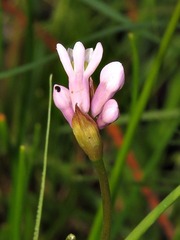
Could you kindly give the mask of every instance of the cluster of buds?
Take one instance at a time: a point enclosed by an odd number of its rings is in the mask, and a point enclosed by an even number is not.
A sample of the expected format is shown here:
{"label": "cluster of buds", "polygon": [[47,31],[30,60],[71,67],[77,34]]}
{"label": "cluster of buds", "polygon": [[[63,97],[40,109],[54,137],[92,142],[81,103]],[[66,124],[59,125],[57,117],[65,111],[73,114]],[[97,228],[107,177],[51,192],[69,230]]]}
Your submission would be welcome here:
{"label": "cluster of buds", "polygon": [[122,88],[124,81],[124,70],[122,64],[119,62],[112,62],[108,64],[101,70],[100,77],[100,82],[95,91],[92,78],[91,77],[102,59],[103,51],[101,43],[97,43],[95,49],[85,49],[81,42],[77,42],[74,46],[74,48],[66,50],[63,45],[57,43],[57,50],[62,64],[68,76],[69,82],[68,88],[56,84],[54,85],[53,96],[54,102],[57,107],[62,113],[72,128],[74,134],[78,142],[81,147],[89,157],[93,161],[99,160],[102,156],[102,144],[99,132],[99,129],[101,129],[113,122],[119,117],[119,110],[117,102],[112,98],[117,91]]}

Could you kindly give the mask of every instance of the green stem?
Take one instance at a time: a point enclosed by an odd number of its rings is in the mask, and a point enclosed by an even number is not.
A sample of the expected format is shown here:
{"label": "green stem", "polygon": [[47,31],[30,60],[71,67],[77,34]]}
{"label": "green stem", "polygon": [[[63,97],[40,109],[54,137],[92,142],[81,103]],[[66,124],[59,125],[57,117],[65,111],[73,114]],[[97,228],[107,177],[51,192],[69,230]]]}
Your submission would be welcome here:
{"label": "green stem", "polygon": [[101,191],[102,199],[103,217],[103,222],[101,238],[103,240],[108,240],[110,239],[111,221],[111,201],[109,184],[108,179],[107,173],[105,168],[103,160],[99,160],[93,162],[95,168],[99,179],[99,182]]}
{"label": "green stem", "polygon": [[180,196],[180,185],[172,191],[159,205],[144,218],[140,223],[129,235],[125,240],[133,240],[140,239],[140,238],[143,234],[158,218],[165,210],[177,200]]}
{"label": "green stem", "polygon": [[45,184],[46,175],[47,163],[47,155],[48,151],[49,137],[50,127],[51,111],[52,93],[52,75],[50,75],[49,84],[49,96],[48,113],[47,125],[46,134],[45,144],[44,155],[44,159],[42,175],[41,183],[41,187],[40,192],[38,205],[36,219],[35,225],[34,232],[33,240],[38,240],[39,236],[39,232],[41,219],[43,203],[44,194]]}
{"label": "green stem", "polygon": [[[175,108],[173,109],[157,110],[144,112],[142,115],[140,120],[144,122],[161,121],[166,121],[170,120],[170,121],[174,119],[179,119],[180,115],[180,110],[179,108]],[[120,124],[120,125],[124,124],[128,124],[131,120],[131,118],[129,114],[122,114],[119,120],[116,121],[116,124]]]}
{"label": "green stem", "polygon": [[129,33],[128,36],[129,38],[132,51],[132,94],[131,112],[135,109],[137,100],[138,99],[139,87],[139,74],[140,76],[139,65],[140,65],[139,62],[138,50],[137,49],[136,38],[133,33]]}
{"label": "green stem", "polygon": [[45,65],[52,61],[56,59],[56,54],[49,54],[51,55],[42,58],[42,59],[25,64],[18,67],[14,67],[14,68],[3,71],[0,72],[0,80],[4,80],[4,78],[8,78],[19,75],[28,71],[30,71],[40,67],[40,66]]}
{"label": "green stem", "polygon": [[19,154],[19,158],[14,170],[14,179],[13,183],[14,183],[12,190],[11,200],[10,211],[10,230],[11,228],[9,240],[10,239],[15,240],[20,240],[21,238],[21,227],[23,215],[24,197],[25,192],[26,188],[26,164],[25,160],[26,156],[26,150],[25,146],[21,145],[20,147]]}

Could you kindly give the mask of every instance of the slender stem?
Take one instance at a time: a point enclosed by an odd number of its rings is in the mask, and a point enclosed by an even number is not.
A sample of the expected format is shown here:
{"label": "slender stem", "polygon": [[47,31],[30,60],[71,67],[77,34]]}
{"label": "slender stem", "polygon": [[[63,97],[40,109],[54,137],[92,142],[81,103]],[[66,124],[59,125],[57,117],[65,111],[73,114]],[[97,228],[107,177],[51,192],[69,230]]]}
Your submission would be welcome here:
{"label": "slender stem", "polygon": [[108,240],[110,239],[111,221],[111,201],[109,184],[106,170],[104,164],[103,160],[101,159],[102,160],[94,161],[93,163],[97,173],[99,180],[100,187],[102,198],[103,217],[103,222],[101,238],[103,240]]}
{"label": "slender stem", "polygon": [[144,218],[140,223],[129,235],[125,240],[136,240],[140,239],[140,238],[143,234],[158,218],[165,210],[177,200],[180,196],[180,185],[174,189],[159,205]]}
{"label": "slender stem", "polygon": [[134,108],[135,110],[137,99],[138,99],[139,87],[139,69],[139,57],[137,48],[136,39],[136,38],[133,33],[129,33],[128,35],[130,42],[132,54],[132,93],[131,98],[132,96],[131,105],[131,111],[132,113]]}
{"label": "slender stem", "polygon": [[39,232],[41,219],[43,203],[44,194],[45,184],[46,175],[47,163],[47,155],[48,151],[49,137],[50,127],[51,111],[52,93],[52,75],[50,75],[49,84],[49,96],[48,113],[47,125],[46,134],[45,144],[44,155],[44,159],[42,175],[41,183],[41,187],[40,192],[38,205],[36,219],[35,225],[34,232],[33,240],[38,240],[39,236]]}
{"label": "slender stem", "polygon": [[[157,110],[151,111],[147,111],[142,114],[141,119],[142,122],[163,121],[165,120],[166,121],[179,118],[180,116],[180,110],[179,108],[175,108],[173,109]],[[120,125],[124,124],[128,124],[131,120],[131,118],[129,114],[122,114],[120,118],[116,122],[116,124],[120,124]]]}
{"label": "slender stem", "polygon": [[21,226],[23,210],[24,202],[24,196],[26,189],[26,179],[27,181],[26,174],[26,161],[25,163],[26,157],[26,149],[24,145],[21,145],[19,151],[19,158],[16,164],[14,171],[14,179],[13,183],[14,183],[12,190],[11,202],[10,209],[10,222],[11,228],[9,239],[15,240],[19,240],[21,235]]}
{"label": "slender stem", "polygon": [[35,61],[22,65],[19,67],[15,67],[11,69],[3,71],[0,72],[0,80],[4,80],[4,78],[8,78],[10,77],[19,75],[25,72],[30,71],[34,69],[38,68],[43,65],[47,64],[52,61],[56,59],[56,54],[51,54],[47,56],[42,58],[42,59]]}

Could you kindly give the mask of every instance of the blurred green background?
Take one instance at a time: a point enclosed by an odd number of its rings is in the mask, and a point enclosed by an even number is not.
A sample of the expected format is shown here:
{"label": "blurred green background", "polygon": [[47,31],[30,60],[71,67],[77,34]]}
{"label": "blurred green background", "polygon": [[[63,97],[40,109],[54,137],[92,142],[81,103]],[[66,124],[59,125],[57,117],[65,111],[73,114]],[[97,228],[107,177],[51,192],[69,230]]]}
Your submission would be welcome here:
{"label": "blurred green background", "polygon": [[[35,221],[41,178],[47,118],[49,91],[49,75],[53,73],[53,84],[59,84],[67,86],[68,82],[66,75],[56,53],[56,43],[61,43],[67,48],[72,47],[76,41],[82,41],[86,48],[95,47],[97,42],[101,42],[104,49],[103,59],[93,76],[96,85],[98,85],[100,72],[103,66],[112,61],[120,61],[124,66],[126,77],[125,85],[115,96],[120,107],[121,117],[116,123],[115,132],[121,134],[121,142],[136,111],[137,103],[149,76],[153,71],[153,64],[156,58],[162,38],[178,1],[172,0],[161,1],[149,0],[104,1],[96,0],[38,0],[2,0],[0,4],[0,154],[0,240],[32,239]],[[112,240],[123,240],[141,220],[149,213],[150,209],[154,206],[179,184],[180,178],[180,73],[179,69],[180,57],[180,27],[179,22],[161,60],[159,60],[160,68],[151,90],[147,98],[147,103],[140,119],[136,125],[136,131],[133,137],[130,151],[137,165],[125,164],[115,195],[116,197],[113,214]],[[77,144],[70,128],[60,112],[53,104],[49,144],[47,174],[42,220],[39,239],[48,240],[56,240],[65,239],[70,232],[76,233],[78,239],[87,239],[97,210],[101,200],[97,178],[91,164]],[[144,235],[141,239],[180,239],[180,205],[178,201],[165,213],[163,222],[156,222]],[[103,130],[102,134],[104,145],[104,158],[107,170],[110,176],[120,149],[110,131]],[[135,174],[139,171],[141,176],[138,180]],[[146,188],[150,191],[149,195],[144,193]]]}

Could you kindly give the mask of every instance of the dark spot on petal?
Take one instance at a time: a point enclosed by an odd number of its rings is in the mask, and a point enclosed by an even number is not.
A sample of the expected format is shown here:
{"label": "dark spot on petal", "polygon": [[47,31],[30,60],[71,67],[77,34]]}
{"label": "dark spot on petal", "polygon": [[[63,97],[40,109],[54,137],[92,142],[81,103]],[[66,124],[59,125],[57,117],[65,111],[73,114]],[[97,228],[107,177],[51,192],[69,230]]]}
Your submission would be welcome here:
{"label": "dark spot on petal", "polygon": [[73,94],[73,91],[71,91],[71,94]]}
{"label": "dark spot on petal", "polygon": [[55,90],[58,92],[62,91],[61,90],[61,88],[59,86],[55,86]]}

